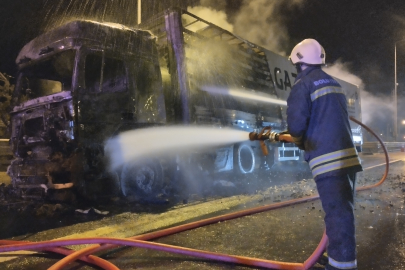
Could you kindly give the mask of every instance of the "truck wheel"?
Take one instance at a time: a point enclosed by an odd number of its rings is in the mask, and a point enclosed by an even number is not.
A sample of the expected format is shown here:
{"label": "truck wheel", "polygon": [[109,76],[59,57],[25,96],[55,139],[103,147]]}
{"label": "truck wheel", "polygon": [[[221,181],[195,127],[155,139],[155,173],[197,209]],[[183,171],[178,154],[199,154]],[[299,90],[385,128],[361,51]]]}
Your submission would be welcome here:
{"label": "truck wheel", "polygon": [[235,146],[234,151],[234,165],[237,172],[244,174],[252,173],[254,170],[256,164],[256,160],[254,152],[251,146],[247,144],[240,144]]}
{"label": "truck wheel", "polygon": [[157,195],[161,191],[163,183],[163,169],[159,161],[157,160],[148,159],[143,161],[137,162],[130,162],[125,165],[121,173],[120,183],[121,187],[121,191],[124,197],[130,197],[135,196],[146,197],[153,196]]}

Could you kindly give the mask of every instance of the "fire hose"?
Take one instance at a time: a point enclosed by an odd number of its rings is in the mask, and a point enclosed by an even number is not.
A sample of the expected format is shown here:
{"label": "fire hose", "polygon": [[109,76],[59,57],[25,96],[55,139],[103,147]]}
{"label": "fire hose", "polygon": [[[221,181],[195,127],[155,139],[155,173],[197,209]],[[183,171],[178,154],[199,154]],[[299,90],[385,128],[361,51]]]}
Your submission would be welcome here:
{"label": "fire hose", "polygon": [[[115,270],[120,269],[111,263],[91,254],[124,245],[151,249],[219,261],[244,265],[273,269],[300,269],[304,270],[308,269],[314,265],[325,250],[327,243],[327,236],[324,232],[321,240],[316,249],[306,261],[302,263],[286,262],[275,261],[239,256],[230,255],[157,243],[147,241],[150,240],[219,222],[245,216],[280,208],[300,203],[316,200],[320,197],[316,195],[292,200],[284,202],[257,207],[198,221],[166,229],[132,237],[128,239],[112,238],[83,238],[63,240],[56,240],[37,242],[36,243],[19,241],[0,240],[0,252],[5,252],[23,250],[39,250],[58,253],[66,256],[48,269],[53,270],[61,269],[68,264],[78,259],[85,262],[95,265],[108,270]],[[389,158],[387,150],[381,139],[368,127],[350,116],[350,120],[360,125],[377,138],[381,145],[384,152],[386,165],[384,174],[380,181],[373,185],[365,186],[356,189],[356,191],[361,191],[370,189],[381,185],[385,180],[388,174],[389,168]],[[293,142],[289,134],[278,134],[273,132],[268,128],[264,128],[261,133],[255,134],[250,134],[249,137],[264,143],[265,140],[284,141]],[[97,245],[92,246],[76,251],[68,249],[62,246],[70,245],[89,244],[97,243]]]}

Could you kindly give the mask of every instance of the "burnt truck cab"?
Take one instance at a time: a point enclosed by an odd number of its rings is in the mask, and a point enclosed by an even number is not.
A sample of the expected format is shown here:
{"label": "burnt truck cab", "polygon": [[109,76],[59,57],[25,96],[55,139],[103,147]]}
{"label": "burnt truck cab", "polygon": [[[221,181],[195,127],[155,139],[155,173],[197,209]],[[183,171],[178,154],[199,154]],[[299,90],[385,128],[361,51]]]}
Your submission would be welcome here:
{"label": "burnt truck cab", "polygon": [[[98,183],[100,179],[112,179],[112,185],[117,184],[118,175],[106,174],[103,147],[104,141],[124,130],[155,125],[165,124],[166,119],[161,77],[154,37],[149,31],[136,30],[117,24],[102,23],[85,20],[71,22],[47,32],[31,41],[23,47],[16,60],[18,71],[16,86],[12,96],[11,127],[11,145],[15,158],[8,170],[13,186],[20,189],[23,197],[42,197],[50,190],[66,189],[74,186],[83,193],[101,191],[106,188],[110,194],[116,187]],[[86,188],[89,184],[98,188]]]}

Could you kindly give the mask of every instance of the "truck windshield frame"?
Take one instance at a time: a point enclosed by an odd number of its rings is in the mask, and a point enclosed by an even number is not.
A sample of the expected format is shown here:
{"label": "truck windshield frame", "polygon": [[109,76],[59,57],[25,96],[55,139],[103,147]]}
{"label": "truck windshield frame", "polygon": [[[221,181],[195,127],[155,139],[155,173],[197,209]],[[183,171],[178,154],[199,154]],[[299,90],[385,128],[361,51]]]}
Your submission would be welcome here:
{"label": "truck windshield frame", "polygon": [[84,74],[84,79],[85,87],[88,92],[106,92],[110,93],[128,91],[128,79],[125,61],[119,57],[114,57],[114,55],[106,54],[104,50],[86,50],[84,54],[85,59]]}
{"label": "truck windshield frame", "polygon": [[18,104],[37,98],[51,95],[65,91],[71,91],[72,89],[73,75],[75,66],[76,50],[72,49],[60,51],[40,60],[36,61],[34,60],[32,64],[23,68],[19,73],[14,94],[17,99]]}

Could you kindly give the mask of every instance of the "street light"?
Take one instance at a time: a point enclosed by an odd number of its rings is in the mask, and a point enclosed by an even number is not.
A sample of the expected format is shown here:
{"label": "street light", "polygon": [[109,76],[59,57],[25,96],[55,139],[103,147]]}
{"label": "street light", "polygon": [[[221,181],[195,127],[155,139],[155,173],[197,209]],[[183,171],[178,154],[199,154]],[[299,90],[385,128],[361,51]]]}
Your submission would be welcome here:
{"label": "street light", "polygon": [[138,3],[137,14],[138,24],[141,24],[141,0],[138,0],[137,5]]}
{"label": "street light", "polygon": [[398,121],[397,117],[398,113],[397,102],[397,84],[398,86],[397,79],[397,43],[405,41],[405,39],[403,39],[395,42],[394,58],[395,79],[394,90],[394,137],[395,141],[397,141],[398,133],[398,128],[397,121]]}

